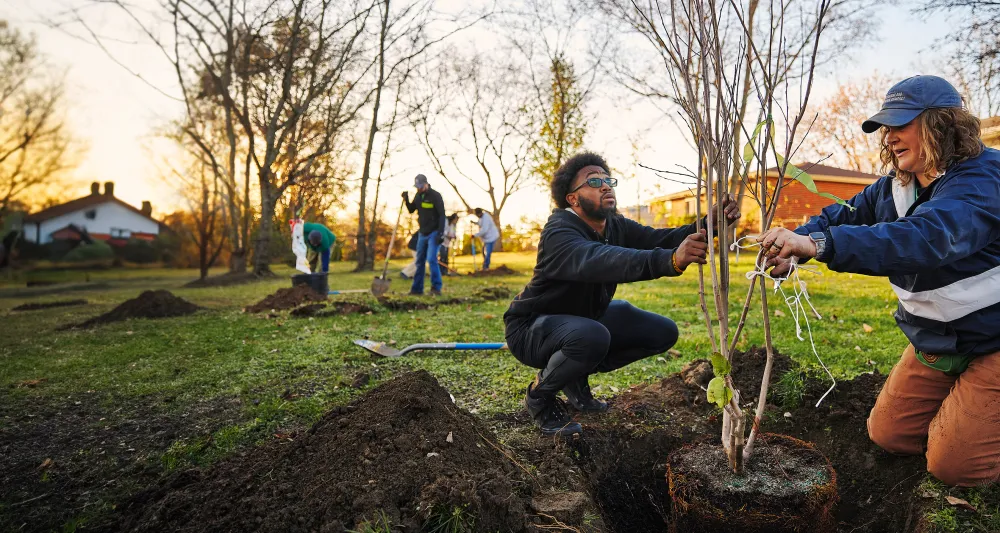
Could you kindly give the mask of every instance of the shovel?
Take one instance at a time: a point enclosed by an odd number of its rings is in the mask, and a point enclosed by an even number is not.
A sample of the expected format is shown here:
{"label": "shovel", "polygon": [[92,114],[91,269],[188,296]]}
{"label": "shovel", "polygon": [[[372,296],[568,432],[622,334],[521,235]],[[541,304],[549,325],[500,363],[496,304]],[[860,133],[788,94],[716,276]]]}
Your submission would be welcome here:
{"label": "shovel", "polygon": [[326,294],[331,295],[335,295],[353,293],[366,293],[370,290],[362,289],[349,289],[347,290],[331,290]]}
{"label": "shovel", "polygon": [[360,346],[374,355],[382,357],[399,357],[410,352],[420,350],[496,350],[507,349],[506,343],[422,343],[409,345],[400,350],[395,349],[384,342],[375,341],[363,339],[358,339],[353,341],[356,345]]}
{"label": "shovel", "polygon": [[372,282],[371,291],[375,297],[382,297],[388,290],[392,280],[386,278],[387,271],[396,233],[398,228],[405,203],[405,199],[401,203],[397,218],[390,240],[382,273],[380,277],[376,277]]}

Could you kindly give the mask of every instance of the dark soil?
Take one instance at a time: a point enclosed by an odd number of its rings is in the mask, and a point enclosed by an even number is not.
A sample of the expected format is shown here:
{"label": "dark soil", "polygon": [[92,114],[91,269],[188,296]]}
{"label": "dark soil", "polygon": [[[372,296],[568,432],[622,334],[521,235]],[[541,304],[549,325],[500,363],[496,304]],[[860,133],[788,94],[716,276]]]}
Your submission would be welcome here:
{"label": "dark soil", "polygon": [[480,270],[468,273],[467,276],[474,277],[485,277],[500,276],[517,275],[520,273],[503,264],[496,267],[484,270]]}
{"label": "dark soil", "polygon": [[214,276],[211,276],[201,279],[194,280],[184,285],[185,288],[197,288],[222,287],[245,284],[261,280],[263,278],[251,272],[234,273],[230,272]]}
{"label": "dark soil", "polygon": [[35,303],[23,304],[13,308],[12,311],[30,311],[72,306],[86,305],[89,303],[84,299],[77,299],[73,300],[66,300],[41,303]]}
{"label": "dark soil", "polygon": [[84,328],[136,318],[146,318],[153,319],[174,317],[192,314],[202,308],[192,303],[180,298],[165,290],[143,291],[138,297],[126,301],[107,313],[87,320],[77,324],[69,324],[60,328],[61,330],[77,328]]}
{"label": "dark soil", "polygon": [[132,398],[124,410],[121,402],[100,393],[75,394],[54,399],[39,399],[9,396],[6,390],[0,388],[0,531],[47,532],[73,530],[66,526],[83,517],[90,526],[100,521],[99,514],[108,511],[112,503],[156,482],[164,471],[159,457],[176,439],[203,438],[220,428],[237,422],[238,400],[219,398],[187,406],[181,410],[171,409],[171,398]]}
{"label": "dark soil", "polygon": [[326,301],[327,296],[319,294],[309,287],[304,285],[301,285],[290,288],[282,288],[253,305],[244,308],[244,312],[255,313],[292,309],[308,302],[319,302]]}
{"label": "dark soil", "polygon": [[496,438],[473,416],[455,406],[445,390],[424,370],[386,382],[351,404],[329,412],[307,432],[289,443],[276,441],[203,470],[185,471],[119,505],[118,531],[305,531],[344,532],[385,515],[396,530],[416,532],[434,525],[434,519],[449,517],[455,508],[464,509],[460,516],[476,522],[467,531],[521,531],[526,528],[527,502],[532,492],[528,476],[499,451]]}
{"label": "dark soil", "polygon": [[323,303],[308,304],[297,308],[290,312],[290,316],[299,317],[309,317],[320,318],[352,314],[370,314],[375,311],[372,307],[365,304],[354,302],[339,301],[337,302],[332,302],[328,305]]}
{"label": "dark soil", "polygon": [[[587,418],[577,416],[584,424],[584,438],[573,442],[581,468],[587,473],[589,490],[610,531],[661,531],[673,521],[666,477],[666,456],[688,443],[718,443],[721,421],[718,410],[705,402],[705,392],[675,375],[651,385],[634,388],[611,400],[613,409],[606,418],[588,423]],[[868,439],[865,421],[885,378],[879,374],[863,374],[850,381],[842,381],[817,409],[814,404],[830,385],[827,380],[807,378],[802,406],[793,408],[768,405],[763,422],[765,431],[785,434],[810,442],[830,460],[837,474],[839,502],[833,512],[839,533],[909,533],[917,524],[917,505],[912,492],[926,471],[923,457],[897,457],[884,452]],[[756,400],[765,358],[762,350],[753,349],[745,356],[735,355],[734,380],[741,389],[745,404]],[[772,384],[794,365],[786,356],[776,355]]]}
{"label": "dark soil", "polygon": [[743,474],[734,474],[722,448],[714,443],[703,443],[684,447],[668,456],[667,478],[672,502],[673,521],[671,531],[714,533],[718,531],[743,531],[747,533],[831,533],[834,525],[831,512],[837,497],[836,475],[827,459],[810,444],[783,435],[763,434],[756,444],[754,453],[747,463]]}

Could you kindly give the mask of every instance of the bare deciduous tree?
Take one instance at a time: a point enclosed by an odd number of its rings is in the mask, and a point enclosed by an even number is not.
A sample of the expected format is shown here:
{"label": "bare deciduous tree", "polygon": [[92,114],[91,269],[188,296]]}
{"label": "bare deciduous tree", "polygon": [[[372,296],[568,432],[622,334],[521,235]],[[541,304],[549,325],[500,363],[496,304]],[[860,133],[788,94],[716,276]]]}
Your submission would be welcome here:
{"label": "bare deciduous tree", "polygon": [[78,158],[70,133],[63,116],[63,83],[44,62],[33,39],[12,28],[4,21],[0,21],[0,224],[13,202],[27,203],[27,194],[53,184],[77,163]]}
{"label": "bare deciduous tree", "polygon": [[847,169],[874,174],[881,168],[878,140],[876,136],[864,134],[858,126],[879,110],[885,91],[890,85],[890,81],[879,73],[864,79],[843,85],[834,94],[819,105],[817,109],[817,115],[808,137],[805,141],[800,159],[815,161],[828,158],[833,163]]}
{"label": "bare deciduous tree", "polygon": [[434,169],[451,187],[468,211],[477,207],[461,189],[459,183],[470,183],[490,198],[488,209],[498,228],[502,228],[500,214],[513,194],[531,185],[531,156],[536,140],[524,133],[530,131],[531,102],[523,71],[516,63],[493,61],[478,55],[465,58],[451,56],[447,70],[440,69],[444,76],[426,87],[424,92],[413,105],[415,117],[413,127]]}

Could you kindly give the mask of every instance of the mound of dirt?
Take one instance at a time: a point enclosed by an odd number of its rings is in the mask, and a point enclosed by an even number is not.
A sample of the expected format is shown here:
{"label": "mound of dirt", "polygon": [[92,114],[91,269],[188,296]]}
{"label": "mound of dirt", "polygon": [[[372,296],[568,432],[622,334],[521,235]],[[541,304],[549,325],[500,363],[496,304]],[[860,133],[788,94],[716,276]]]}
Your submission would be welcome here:
{"label": "mound of dirt", "polygon": [[290,312],[290,316],[299,317],[309,317],[320,318],[352,314],[369,314],[374,312],[373,308],[365,304],[354,302],[339,301],[333,302],[328,305],[323,303],[308,304],[297,308]]}
{"label": "mound of dirt", "polygon": [[65,300],[42,303],[35,303],[23,304],[13,308],[12,311],[27,311],[48,309],[62,307],[85,305],[89,303],[84,299],[76,299],[74,300]]}
{"label": "mound of dirt", "polygon": [[512,296],[513,292],[509,287],[499,286],[485,287],[476,291],[473,295],[473,297],[486,301],[491,301],[509,298]]}
{"label": "mound of dirt", "polygon": [[307,302],[318,302],[325,301],[327,297],[316,292],[308,286],[304,285],[299,285],[294,287],[281,289],[270,295],[253,305],[244,308],[244,312],[255,313],[293,309]]}
{"label": "mound of dirt", "polygon": [[493,268],[468,273],[467,276],[474,277],[483,277],[502,276],[515,275],[520,274],[504,264]]}
{"label": "mound of dirt", "polygon": [[119,505],[118,529],[122,531],[300,531],[343,532],[349,529],[364,530],[379,520],[378,530],[400,531],[445,530],[440,525],[459,525],[463,531],[525,531],[531,489],[525,474],[503,455],[488,429],[472,415],[454,406],[447,392],[425,371],[409,373],[379,386],[351,404],[329,412],[307,432],[289,443],[278,440],[205,469],[185,471]]}
{"label": "mound of dirt", "polygon": [[149,290],[141,293],[138,297],[126,301],[107,313],[87,320],[78,324],[69,324],[59,329],[83,328],[135,318],[148,318],[152,319],[182,316],[194,313],[202,308],[192,303],[180,298],[165,290]]}

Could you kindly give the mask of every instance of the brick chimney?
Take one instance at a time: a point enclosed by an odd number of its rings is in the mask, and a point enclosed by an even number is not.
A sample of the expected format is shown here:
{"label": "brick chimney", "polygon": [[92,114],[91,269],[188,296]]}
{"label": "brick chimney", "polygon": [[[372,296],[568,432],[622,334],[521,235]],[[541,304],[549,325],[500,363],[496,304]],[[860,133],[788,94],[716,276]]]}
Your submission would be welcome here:
{"label": "brick chimney", "polygon": [[114,195],[114,182],[110,181],[104,183],[104,192],[105,196],[113,197]]}
{"label": "brick chimney", "polygon": [[151,202],[149,201],[143,201],[142,203],[141,210],[142,214],[146,215],[147,217],[151,216],[152,211]]}
{"label": "brick chimney", "polygon": [[95,195],[95,196],[100,194],[100,183],[98,182],[92,182],[91,187],[91,195]]}

